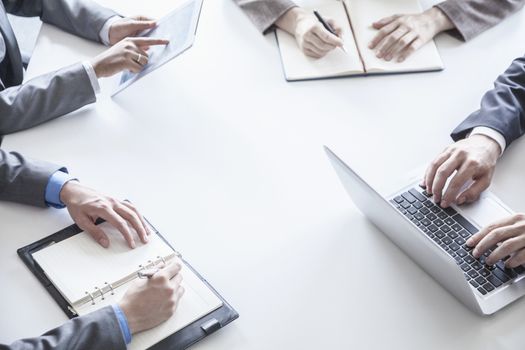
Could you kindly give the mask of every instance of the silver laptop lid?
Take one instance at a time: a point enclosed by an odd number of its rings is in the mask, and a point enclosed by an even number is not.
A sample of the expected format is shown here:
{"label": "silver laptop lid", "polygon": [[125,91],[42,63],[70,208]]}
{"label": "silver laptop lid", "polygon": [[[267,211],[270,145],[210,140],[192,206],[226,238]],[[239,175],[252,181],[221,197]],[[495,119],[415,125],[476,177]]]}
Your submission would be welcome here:
{"label": "silver laptop lid", "polygon": [[461,270],[456,264],[454,260],[436,246],[405,218],[355,172],[329,149],[325,145],[325,150],[337,174],[350,197],[367,218],[386,235],[415,262],[441,285],[472,311],[479,314],[483,314],[479,304]]}

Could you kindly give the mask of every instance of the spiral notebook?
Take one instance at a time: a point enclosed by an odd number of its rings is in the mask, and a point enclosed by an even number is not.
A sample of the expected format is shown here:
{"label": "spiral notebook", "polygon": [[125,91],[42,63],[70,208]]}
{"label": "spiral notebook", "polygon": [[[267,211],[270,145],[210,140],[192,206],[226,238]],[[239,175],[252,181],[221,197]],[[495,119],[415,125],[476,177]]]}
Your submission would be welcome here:
{"label": "spiral notebook", "polygon": [[[239,316],[226,302],[162,237],[153,227],[147,244],[138,243],[136,249],[130,249],[120,233],[105,221],[99,224],[111,239],[110,248],[102,248],[87,232],[82,232],[75,226],[66,229],[77,229],[75,234],[61,232],[19,250],[19,254],[42,282],[47,281],[53,288],[50,292],[61,305],[69,316],[81,316],[117,302],[121,299],[131,283],[136,280],[141,269],[150,268],[178,258],[183,262],[181,271],[185,293],[181,299],[174,315],[165,322],[154,328],[134,335],[128,349],[146,349],[166,339],[166,348],[174,348],[173,343],[178,344],[175,348],[184,348],[235,319]],[[215,313],[216,317],[203,319]],[[176,339],[167,339],[173,335]]]}
{"label": "spiral notebook", "polygon": [[294,37],[283,30],[277,29],[276,35],[286,80],[291,81],[319,79],[352,76],[358,76],[378,74],[411,73],[427,71],[440,71],[444,67],[433,39],[408,57],[404,62],[388,61],[377,58],[372,50],[368,48],[369,42],[375,37],[377,30],[371,27],[372,23],[382,18],[398,13],[419,13],[423,11],[418,0],[331,0],[319,2],[319,6],[308,8],[308,11],[318,10],[323,16],[332,18],[341,26],[345,52],[338,48],[330,52],[322,58],[317,59],[306,56],[300,49]]}

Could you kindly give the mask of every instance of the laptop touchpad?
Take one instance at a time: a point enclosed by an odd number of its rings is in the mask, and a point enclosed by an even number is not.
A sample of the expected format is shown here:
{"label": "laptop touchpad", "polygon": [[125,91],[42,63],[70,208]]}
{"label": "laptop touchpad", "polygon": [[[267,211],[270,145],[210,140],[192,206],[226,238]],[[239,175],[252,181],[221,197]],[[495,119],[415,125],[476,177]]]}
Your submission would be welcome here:
{"label": "laptop touchpad", "polygon": [[477,202],[457,207],[458,211],[462,213],[464,217],[476,224],[478,226],[482,228],[496,221],[512,215],[512,212],[507,209],[500,204],[498,202],[491,193],[483,193]]}

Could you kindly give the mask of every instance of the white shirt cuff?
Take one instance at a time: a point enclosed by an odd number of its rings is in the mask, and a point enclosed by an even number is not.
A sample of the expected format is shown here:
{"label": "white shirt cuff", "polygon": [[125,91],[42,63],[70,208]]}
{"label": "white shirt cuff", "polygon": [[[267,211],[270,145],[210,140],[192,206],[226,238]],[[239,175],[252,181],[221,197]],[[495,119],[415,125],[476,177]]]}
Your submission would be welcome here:
{"label": "white shirt cuff", "polygon": [[96,74],[92,65],[89,61],[83,61],[82,64],[88,76],[92,87],[95,94],[101,93],[100,92],[100,86]]}
{"label": "white shirt cuff", "polygon": [[99,33],[99,37],[102,43],[107,46],[110,44],[109,37],[109,32],[111,25],[122,18],[121,16],[116,15],[114,16],[109,18],[104,24]]}
{"label": "white shirt cuff", "polygon": [[471,131],[470,135],[477,135],[475,134],[487,136],[492,139],[498,143],[500,147],[501,151],[500,156],[502,155],[506,147],[506,141],[503,135],[497,131],[491,128],[483,126],[479,126],[481,127],[476,127]]}

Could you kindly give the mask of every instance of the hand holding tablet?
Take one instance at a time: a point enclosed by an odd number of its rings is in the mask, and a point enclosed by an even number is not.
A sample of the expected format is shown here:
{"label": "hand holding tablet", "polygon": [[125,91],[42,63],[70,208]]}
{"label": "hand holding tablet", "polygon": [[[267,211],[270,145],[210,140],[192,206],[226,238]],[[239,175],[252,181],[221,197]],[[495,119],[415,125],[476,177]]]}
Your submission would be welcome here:
{"label": "hand holding tablet", "polygon": [[[197,25],[203,0],[188,0],[169,14],[158,21],[156,27],[143,33],[140,38],[130,38],[133,40],[132,45],[128,45],[129,53],[129,58],[134,59],[134,63],[130,63],[130,68],[122,73],[119,83],[112,96],[114,96],[127,87],[136,81],[179,55],[193,45]],[[136,49],[133,45],[137,45]]]}

